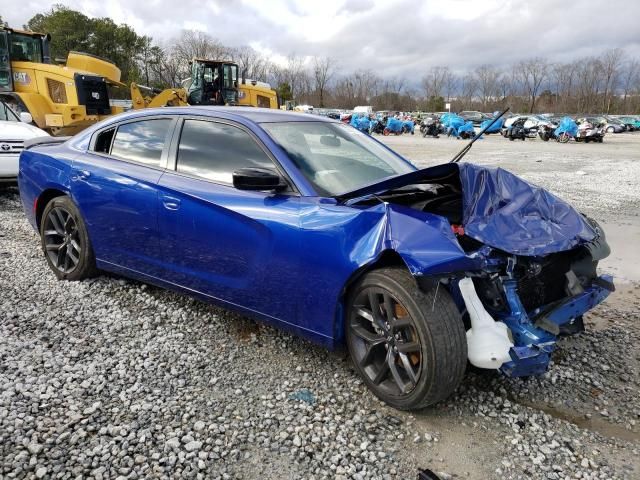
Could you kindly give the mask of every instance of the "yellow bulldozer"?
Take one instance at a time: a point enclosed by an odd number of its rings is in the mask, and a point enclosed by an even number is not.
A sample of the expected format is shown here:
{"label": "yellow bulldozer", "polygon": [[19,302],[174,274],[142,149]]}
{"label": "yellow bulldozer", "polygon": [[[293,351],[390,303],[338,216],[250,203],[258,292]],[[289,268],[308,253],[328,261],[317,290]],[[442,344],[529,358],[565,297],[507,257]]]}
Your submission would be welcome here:
{"label": "yellow bulldozer", "polygon": [[[51,63],[49,44],[50,35],[0,26],[0,98],[19,112],[29,112],[37,126],[55,135],[71,135],[106,117],[124,111],[125,105],[112,105],[109,94],[109,87],[126,87],[121,81],[121,71],[112,61],[86,53],[70,52],[63,66]],[[171,88],[160,91],[134,83],[130,84],[131,108],[135,109],[165,106],[205,105],[210,104],[245,105],[278,108],[276,93],[265,84],[244,81],[238,86],[238,65],[232,62],[197,59],[192,62],[192,75],[187,88]]]}
{"label": "yellow bulldozer", "polygon": [[232,61],[195,58],[191,62],[191,76],[182,82],[182,86],[187,92],[187,97],[189,105],[227,105],[250,106],[279,109],[277,93],[266,83],[246,79],[244,73],[239,80],[238,65]]}
{"label": "yellow bulldozer", "polygon": [[[17,110],[30,113],[35,124],[55,135],[71,135],[108,116],[124,111],[125,106],[111,106],[109,87],[126,87],[120,82],[121,71],[112,61],[89,54],[70,51],[64,65],[51,64],[49,48],[50,35],[0,27],[0,98]],[[130,87],[131,105],[134,109],[161,106],[187,105],[184,89],[170,89],[159,91],[132,83]],[[144,95],[141,90],[152,93]]]}

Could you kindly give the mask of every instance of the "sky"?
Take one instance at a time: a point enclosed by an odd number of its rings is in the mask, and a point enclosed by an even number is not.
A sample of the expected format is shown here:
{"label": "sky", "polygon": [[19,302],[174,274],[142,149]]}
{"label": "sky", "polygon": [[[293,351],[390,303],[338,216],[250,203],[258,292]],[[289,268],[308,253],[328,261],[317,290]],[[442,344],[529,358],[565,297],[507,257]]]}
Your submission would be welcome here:
{"label": "sky", "polygon": [[373,70],[382,77],[400,76],[420,78],[431,66],[446,65],[456,72],[468,71],[482,64],[505,66],[530,57],[540,56],[552,61],[566,61],[589,55],[596,55],[609,48],[623,48],[629,57],[640,58],[640,0],[618,0],[614,3],[590,0],[564,2],[556,0],[515,1],[505,0],[247,0],[144,0],[71,0],[52,2],[37,0],[0,0],[0,14],[10,26],[22,27],[34,14],[49,10],[54,3],[62,3],[91,17],[110,17],[117,23],[127,23],[140,34],[151,35],[158,43],[168,42],[184,29],[202,30],[229,46],[249,45],[278,61],[290,54],[305,56],[327,56],[335,59],[341,71],[347,73],[361,68]]}

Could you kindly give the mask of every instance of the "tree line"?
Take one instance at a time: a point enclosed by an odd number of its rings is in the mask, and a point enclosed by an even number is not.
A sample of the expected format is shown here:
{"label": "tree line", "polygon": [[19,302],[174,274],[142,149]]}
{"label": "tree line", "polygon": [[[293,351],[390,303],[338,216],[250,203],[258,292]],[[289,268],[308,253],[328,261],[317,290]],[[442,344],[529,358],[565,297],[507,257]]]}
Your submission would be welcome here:
{"label": "tree line", "polygon": [[82,51],[110,59],[121,69],[123,83],[134,81],[158,88],[174,87],[190,76],[189,62],[194,58],[225,59],[237,62],[241,73],[247,78],[268,82],[277,90],[281,101],[290,100],[325,108],[352,108],[357,105],[372,105],[375,110],[413,110],[442,111],[449,102],[453,111],[470,110],[494,111],[508,105],[517,112],[590,113],[640,113],[640,60],[627,55],[619,48],[603,51],[599,55],[577,58],[570,62],[554,63],[540,57],[525,59],[506,67],[485,64],[469,71],[459,72],[448,66],[434,66],[426,70],[418,86],[402,76],[382,77],[370,69],[353,70],[329,57],[305,57],[291,53],[284,62],[276,62],[248,46],[230,47],[208,34],[198,31],[183,31],[175,38],[163,42],[139,35],[128,25],[115,23],[111,18],[92,18],[61,5],[55,5],[50,11],[33,16],[23,28],[51,33],[51,58],[65,58],[69,50]]}

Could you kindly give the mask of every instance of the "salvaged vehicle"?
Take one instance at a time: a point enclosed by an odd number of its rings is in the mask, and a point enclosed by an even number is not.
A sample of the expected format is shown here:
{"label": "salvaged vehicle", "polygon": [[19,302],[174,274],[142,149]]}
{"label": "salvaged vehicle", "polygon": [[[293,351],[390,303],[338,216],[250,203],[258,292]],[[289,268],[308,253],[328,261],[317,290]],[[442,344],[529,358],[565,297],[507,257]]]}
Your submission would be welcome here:
{"label": "salvaged vehicle", "polygon": [[544,373],[559,335],[582,331],[582,315],[604,300],[613,289],[612,278],[596,274],[596,264],[610,252],[600,226],[551,194],[502,169],[455,163],[420,169],[373,138],[349,126],[323,117],[272,110],[217,107],[179,107],[129,112],[96,125],[65,142],[28,146],[20,157],[19,186],[26,217],[40,234],[45,259],[59,279],[81,280],[103,270],[192,295],[292,331],[331,348],[346,344],[356,369],[372,392],[398,410],[428,406],[449,396],[461,382],[468,363],[516,377]]}

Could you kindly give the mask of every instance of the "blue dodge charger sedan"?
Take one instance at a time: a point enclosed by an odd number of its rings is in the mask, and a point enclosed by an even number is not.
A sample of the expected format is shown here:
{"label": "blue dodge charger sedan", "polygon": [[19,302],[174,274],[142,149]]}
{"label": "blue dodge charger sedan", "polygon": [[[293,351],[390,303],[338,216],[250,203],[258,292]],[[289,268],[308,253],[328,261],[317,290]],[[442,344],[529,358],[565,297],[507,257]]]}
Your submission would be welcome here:
{"label": "blue dodge charger sedan", "polygon": [[544,373],[559,335],[581,332],[583,314],[604,300],[614,287],[610,276],[596,274],[597,262],[610,253],[600,226],[551,194],[504,170],[456,162],[420,169],[379,142],[349,126],[323,117],[261,109],[229,107],[178,107],[129,112],[104,121],[67,140],[33,141],[20,156],[19,187],[25,213],[40,236],[45,259],[58,279],[82,280],[103,270],[192,295],[292,331],[331,348],[346,344],[356,369],[373,393],[397,409],[416,409],[449,397],[461,381],[468,363],[516,377]]}

